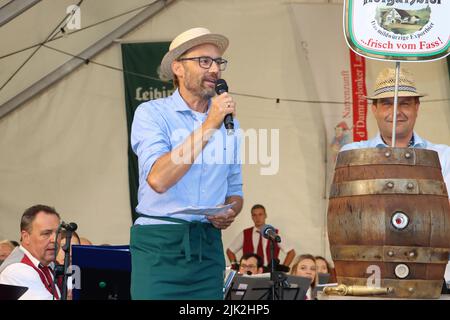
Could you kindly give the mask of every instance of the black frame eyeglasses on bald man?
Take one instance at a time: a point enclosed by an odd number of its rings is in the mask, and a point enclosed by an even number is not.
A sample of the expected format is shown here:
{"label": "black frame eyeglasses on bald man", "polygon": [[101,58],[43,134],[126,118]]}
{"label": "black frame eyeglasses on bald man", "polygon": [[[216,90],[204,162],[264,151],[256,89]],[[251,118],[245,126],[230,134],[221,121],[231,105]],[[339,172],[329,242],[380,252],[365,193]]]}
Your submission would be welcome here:
{"label": "black frame eyeglasses on bald man", "polygon": [[200,57],[180,58],[176,60],[179,61],[187,61],[189,60],[198,61],[198,63],[201,68],[208,69],[212,66],[213,60],[218,66],[220,71],[224,71],[226,68],[228,61],[220,57],[218,58],[214,58],[207,56],[200,56]]}

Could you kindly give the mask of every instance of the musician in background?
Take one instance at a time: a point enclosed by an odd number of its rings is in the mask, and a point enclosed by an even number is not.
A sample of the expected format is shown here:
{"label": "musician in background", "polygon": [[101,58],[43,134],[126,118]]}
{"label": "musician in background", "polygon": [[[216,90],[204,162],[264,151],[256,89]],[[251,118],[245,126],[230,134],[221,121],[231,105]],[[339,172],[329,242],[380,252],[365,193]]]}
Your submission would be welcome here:
{"label": "musician in background", "polygon": [[4,240],[0,241],[0,266],[4,260],[9,256],[14,249],[15,247],[13,243],[11,241],[7,240]]}
{"label": "musician in background", "polygon": [[262,258],[256,254],[252,253],[247,253],[241,257],[239,265],[239,273],[244,274],[250,275],[259,274],[263,273],[263,265]]}
{"label": "musician in background", "polygon": [[16,247],[0,267],[0,284],[4,284],[27,287],[29,289],[19,298],[22,300],[47,300],[60,299],[60,292],[58,287],[53,280],[53,273],[55,254],[55,250],[56,232],[60,223],[60,216],[54,208],[44,205],[36,205],[29,208],[23,213],[20,224],[21,236],[21,246]]}
{"label": "musician in background", "polygon": [[299,276],[309,278],[311,282],[308,290],[306,296],[307,301],[312,299],[312,292],[316,285],[317,277],[316,262],[314,256],[310,254],[303,254],[298,256],[295,261],[291,270],[291,275]]}
{"label": "musician in background", "polygon": [[[246,229],[239,233],[228,248],[227,247],[226,253],[233,267],[237,265],[236,253],[242,249],[244,255],[250,253],[254,253],[263,258],[263,265],[267,266],[271,263],[270,248],[270,242],[260,234],[260,229],[266,224],[267,214],[264,206],[260,204],[255,204],[251,209],[251,214],[254,226]],[[283,237],[283,241],[275,244],[275,249],[274,251],[275,259],[278,259],[280,250],[286,254],[283,264],[284,267],[289,267],[296,254],[294,249],[286,243]],[[277,232],[279,234],[278,229]]]}

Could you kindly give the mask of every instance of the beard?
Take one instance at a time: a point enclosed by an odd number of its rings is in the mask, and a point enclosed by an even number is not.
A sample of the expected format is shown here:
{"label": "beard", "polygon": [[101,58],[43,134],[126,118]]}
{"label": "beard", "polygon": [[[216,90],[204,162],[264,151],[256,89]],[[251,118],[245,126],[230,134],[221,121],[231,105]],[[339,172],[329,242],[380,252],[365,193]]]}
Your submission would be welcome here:
{"label": "beard", "polygon": [[215,83],[218,78],[217,74],[207,73],[203,75],[198,75],[196,76],[187,70],[183,85],[193,94],[205,100],[209,100],[211,98],[215,96],[215,88],[207,86],[206,84],[211,82]]}

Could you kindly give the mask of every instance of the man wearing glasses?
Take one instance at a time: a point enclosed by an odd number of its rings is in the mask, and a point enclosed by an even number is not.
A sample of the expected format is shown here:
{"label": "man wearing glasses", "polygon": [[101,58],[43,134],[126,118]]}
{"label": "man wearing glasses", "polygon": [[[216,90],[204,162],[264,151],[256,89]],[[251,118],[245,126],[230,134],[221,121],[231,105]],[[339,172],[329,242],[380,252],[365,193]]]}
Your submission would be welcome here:
{"label": "man wearing glasses", "polygon": [[[131,145],[139,160],[139,186],[137,211],[140,215],[131,229],[130,247],[132,258],[131,295],[133,299],[223,299],[223,276],[225,261],[220,230],[228,228],[241,210],[243,202],[241,167],[237,155],[239,142],[236,136],[227,135],[223,122],[226,115],[235,113],[235,102],[228,92],[215,96],[215,86],[228,62],[221,57],[228,46],[228,38],[203,28],[193,28],[182,33],[173,40],[161,63],[160,72],[161,79],[173,81],[177,89],[170,97],[142,103],[136,110],[131,131]],[[217,207],[231,203],[232,207],[215,216],[194,214],[188,209],[194,207]]]}
{"label": "man wearing glasses", "polygon": [[239,267],[239,273],[243,274],[248,275],[260,274],[263,273],[263,264],[262,259],[259,255],[252,253],[247,253],[242,256],[240,260]]}

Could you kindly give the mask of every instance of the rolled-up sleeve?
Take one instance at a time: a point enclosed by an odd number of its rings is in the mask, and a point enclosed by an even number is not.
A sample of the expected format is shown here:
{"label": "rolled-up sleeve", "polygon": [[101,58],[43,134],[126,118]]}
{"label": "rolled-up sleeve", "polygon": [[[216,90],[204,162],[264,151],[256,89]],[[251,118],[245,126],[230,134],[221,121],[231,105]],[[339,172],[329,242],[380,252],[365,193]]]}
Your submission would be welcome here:
{"label": "rolled-up sleeve", "polygon": [[243,196],[242,187],[242,179],[241,166],[238,164],[231,166],[229,174],[227,178],[228,180],[228,188],[226,196],[228,197],[231,196]]}
{"label": "rolled-up sleeve", "polygon": [[150,103],[143,103],[136,110],[131,130],[131,145],[132,149],[138,158],[140,177],[142,180],[146,180],[154,163],[163,155],[171,151],[170,139],[166,128],[165,128],[163,119],[157,110],[153,109]]}
{"label": "rolled-up sleeve", "polygon": [[236,155],[234,159],[234,163],[230,164],[230,167],[227,178],[228,187],[226,197],[233,196],[239,196],[243,197],[242,184],[241,156],[241,152],[242,134],[238,121],[235,121],[236,133],[235,140],[235,144],[234,151]]}

